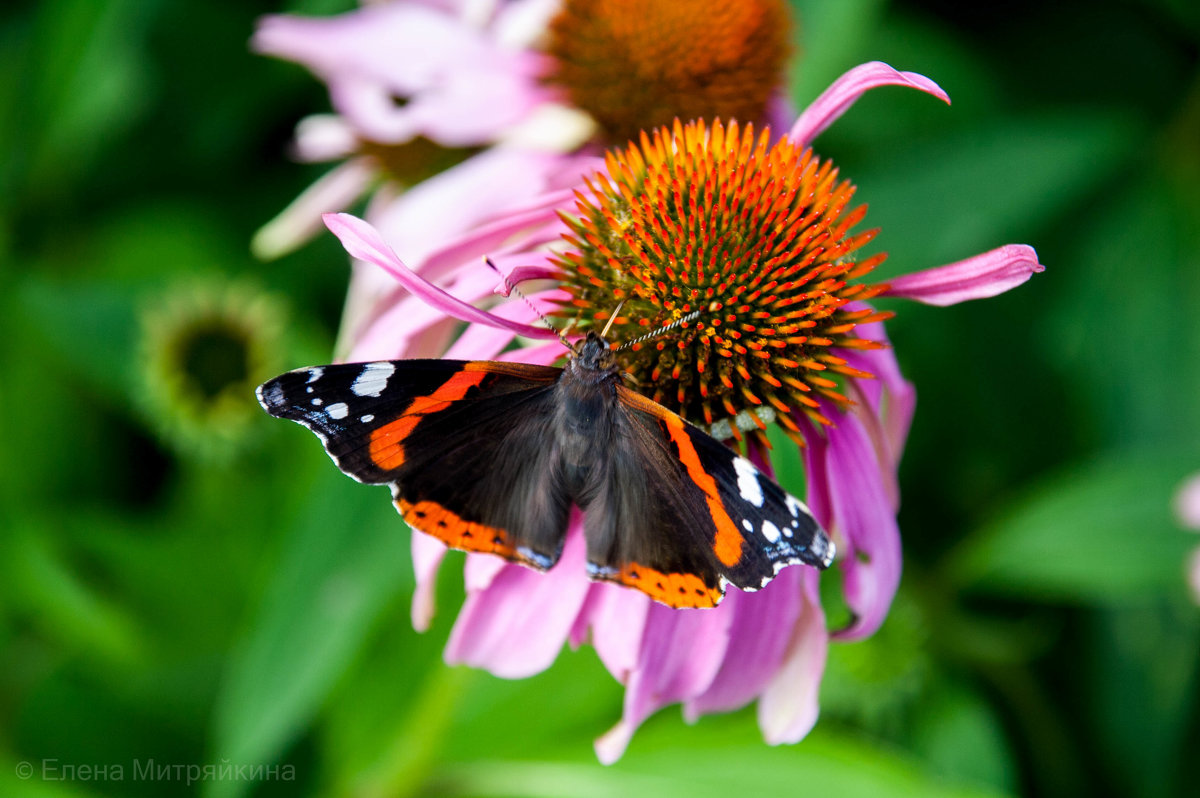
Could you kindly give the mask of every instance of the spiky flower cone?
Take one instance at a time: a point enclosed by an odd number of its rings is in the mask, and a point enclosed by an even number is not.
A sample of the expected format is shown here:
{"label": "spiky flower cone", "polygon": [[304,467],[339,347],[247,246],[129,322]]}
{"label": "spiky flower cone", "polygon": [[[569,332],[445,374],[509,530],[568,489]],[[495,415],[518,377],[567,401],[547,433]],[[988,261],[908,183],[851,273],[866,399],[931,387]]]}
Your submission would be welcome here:
{"label": "spiky flower cone", "polygon": [[879,294],[885,287],[858,281],[886,258],[882,253],[858,261],[854,255],[877,231],[851,232],[865,215],[866,206],[848,209],[855,188],[834,167],[784,139],[772,145],[768,133],[718,121],[708,127],[703,121],[642,134],[640,144],[607,154],[607,172],[594,175],[577,195],[578,217],[567,217],[569,249],[558,260],[570,299],[563,311],[585,327],[602,325],[623,301],[610,338],[619,343],[699,310],[700,316],[671,334],[630,346],[618,358],[646,394],[696,423],[712,424],[750,409],[759,438],[773,416],[795,440],[801,439],[792,412],[800,410],[819,423],[830,423],[820,410],[818,396],[844,407],[850,402],[839,387],[838,376],[871,377],[848,366],[838,349],[878,347],[876,342],[856,336],[855,325],[886,319],[892,314],[855,304]]}

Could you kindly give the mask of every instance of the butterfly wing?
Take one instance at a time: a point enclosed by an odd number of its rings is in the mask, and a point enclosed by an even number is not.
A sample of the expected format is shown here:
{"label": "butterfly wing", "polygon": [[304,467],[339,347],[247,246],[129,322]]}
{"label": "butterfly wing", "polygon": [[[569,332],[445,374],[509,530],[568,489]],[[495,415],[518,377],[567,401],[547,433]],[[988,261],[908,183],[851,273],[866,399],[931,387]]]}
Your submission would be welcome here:
{"label": "butterfly wing", "polygon": [[395,507],[412,527],[434,536],[453,548],[491,553],[543,570],[553,565],[561,551],[571,501],[553,471],[553,391],[561,369],[538,365],[440,360],[405,360],[327,366],[293,371],[266,382],[258,390],[259,401],[271,415],[299,422],[317,434],[340,470],[363,483],[391,485]]}
{"label": "butterfly wing", "polygon": [[636,587],[658,601],[676,607],[713,607],[723,596],[726,582],[748,591],[764,587],[784,566],[803,563],[823,568],[831,564],[835,548],[806,507],[729,448],[656,403],[621,386],[617,394],[624,412],[620,413],[610,470],[585,516],[589,548],[589,568],[592,576]]}

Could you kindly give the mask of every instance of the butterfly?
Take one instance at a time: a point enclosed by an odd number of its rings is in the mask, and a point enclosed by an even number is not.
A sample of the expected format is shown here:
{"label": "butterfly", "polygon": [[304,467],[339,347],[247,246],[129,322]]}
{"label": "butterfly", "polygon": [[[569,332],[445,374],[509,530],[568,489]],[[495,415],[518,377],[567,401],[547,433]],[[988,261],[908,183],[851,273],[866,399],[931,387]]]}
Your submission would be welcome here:
{"label": "butterfly", "polygon": [[826,569],[833,561],[836,548],[807,507],[733,450],[663,406],[625,386],[612,349],[602,335],[592,330],[570,351],[565,368],[507,362],[416,359],[322,366],[290,371],[259,386],[256,396],[269,414],[301,423],[317,435],[340,470],[362,483],[390,485],[395,507],[412,528],[433,536],[454,549],[490,553],[544,572],[555,565],[563,549],[572,505],[582,510],[588,578],[630,586],[673,608],[717,606],[730,584],[746,591],[763,588],[783,567],[799,563]]}

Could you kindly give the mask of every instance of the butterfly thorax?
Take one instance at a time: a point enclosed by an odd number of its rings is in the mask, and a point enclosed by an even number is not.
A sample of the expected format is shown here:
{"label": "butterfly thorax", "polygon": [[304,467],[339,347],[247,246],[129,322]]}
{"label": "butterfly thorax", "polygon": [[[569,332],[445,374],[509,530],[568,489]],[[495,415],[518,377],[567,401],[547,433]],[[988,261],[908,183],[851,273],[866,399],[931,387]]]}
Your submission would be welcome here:
{"label": "butterfly thorax", "polygon": [[620,380],[620,370],[607,343],[598,333],[590,332],[570,358],[556,389],[560,398],[556,422],[558,443],[561,449],[563,462],[569,473],[564,475],[579,488],[595,480],[591,467],[605,458],[597,457],[597,448],[610,445],[606,439],[613,429],[614,416],[617,412],[617,386]]}

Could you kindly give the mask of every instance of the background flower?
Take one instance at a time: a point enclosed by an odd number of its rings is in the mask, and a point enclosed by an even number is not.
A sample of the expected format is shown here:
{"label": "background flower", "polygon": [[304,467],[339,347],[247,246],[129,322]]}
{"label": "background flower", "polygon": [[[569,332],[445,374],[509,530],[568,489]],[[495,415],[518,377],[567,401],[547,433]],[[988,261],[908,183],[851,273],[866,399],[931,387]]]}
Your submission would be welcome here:
{"label": "background flower", "polygon": [[[7,795],[159,795],[178,786],[132,781],[131,762],[294,765],[295,782],[207,781],[190,789],[213,796],[250,793],[657,794],[664,789],[773,794],[800,786],[893,795],[1187,795],[1195,780],[1197,613],[1179,570],[1197,540],[1174,519],[1171,497],[1197,465],[1196,261],[1196,19],[1185,3],[799,3],[789,95],[802,107],[851,65],[877,58],[939,79],[955,106],[902,90],[874,91],[819,138],[820,147],[871,201],[866,223],[885,230],[890,258],[873,272],[881,282],[1008,241],[1033,241],[1050,269],[1024,290],[946,309],[881,298],[904,375],[922,388],[900,473],[906,575],[885,624],[866,641],[832,646],[820,689],[821,721],[800,746],[764,747],[755,708],[687,725],[671,710],[649,718],[620,762],[600,768],[587,743],[619,713],[624,695],[589,646],[560,656],[545,673],[516,681],[442,663],[453,617],[442,611],[425,635],[411,631],[412,564],[387,497],[343,478],[303,431],[260,417],[259,444],[216,466],[162,445],[140,411],[139,311],[182,277],[253,278],[291,305],[281,359],[294,366],[328,359],[345,300],[345,253],[331,235],[266,266],[245,251],[253,231],[326,169],[281,159],[296,120],[325,104],[325,91],[304,71],[245,52],[256,19],[281,5],[53,1],[6,8],[0,134],[6,154],[0,220],[1,406],[8,412],[0,469],[0,791]],[[18,763],[124,764],[124,780],[19,781]],[[453,568],[444,568],[436,588],[442,607],[456,606],[464,590]],[[782,478],[798,485],[800,456],[780,445],[772,456]],[[830,625],[846,620],[827,599]]]}

